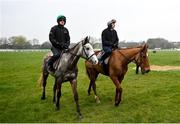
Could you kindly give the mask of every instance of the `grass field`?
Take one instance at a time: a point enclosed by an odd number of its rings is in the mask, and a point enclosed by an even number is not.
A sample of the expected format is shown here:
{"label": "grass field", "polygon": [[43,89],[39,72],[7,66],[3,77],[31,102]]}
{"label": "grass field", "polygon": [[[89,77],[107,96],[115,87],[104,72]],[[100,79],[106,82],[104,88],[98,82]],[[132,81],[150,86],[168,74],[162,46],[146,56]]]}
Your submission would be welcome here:
{"label": "grass field", "polygon": [[[123,91],[123,99],[118,108],[114,104],[115,86],[109,78],[102,75],[99,75],[97,82],[97,91],[101,100],[101,104],[96,104],[94,98],[93,91],[89,97],[87,94],[87,90],[89,83],[89,81],[86,75],[84,64],[84,60],[81,59],[78,63],[79,70],[78,79],[78,88],[80,107],[84,118],[80,120],[77,119],[76,114],[75,104],[70,84],[68,82],[63,84],[62,88],[61,107],[59,111],[55,111],[55,107],[52,101],[52,89],[54,81],[52,77],[49,77],[46,90],[47,98],[44,102],[40,100],[42,89],[37,85],[37,81],[40,75],[42,59],[46,52],[0,52],[0,123],[13,122],[24,122],[22,123],[31,122],[29,123],[38,122],[90,122],[160,122],[180,122],[180,71],[152,71],[148,74],[144,75],[136,75],[135,70],[131,69],[136,65],[132,64],[129,65],[129,69],[122,83]],[[155,53],[149,52],[150,64],[157,65],[173,65],[180,66],[180,52],[159,52]]]}

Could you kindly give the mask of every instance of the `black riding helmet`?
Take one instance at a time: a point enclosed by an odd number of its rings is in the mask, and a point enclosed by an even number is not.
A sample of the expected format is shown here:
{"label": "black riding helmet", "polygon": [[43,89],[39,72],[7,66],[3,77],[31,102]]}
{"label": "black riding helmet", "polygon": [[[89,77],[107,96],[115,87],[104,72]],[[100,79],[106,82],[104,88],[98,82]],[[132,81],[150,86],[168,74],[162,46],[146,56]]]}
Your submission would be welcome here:
{"label": "black riding helmet", "polygon": [[59,23],[59,21],[63,20],[66,24],[66,17],[63,15],[59,15],[57,18],[57,23]]}

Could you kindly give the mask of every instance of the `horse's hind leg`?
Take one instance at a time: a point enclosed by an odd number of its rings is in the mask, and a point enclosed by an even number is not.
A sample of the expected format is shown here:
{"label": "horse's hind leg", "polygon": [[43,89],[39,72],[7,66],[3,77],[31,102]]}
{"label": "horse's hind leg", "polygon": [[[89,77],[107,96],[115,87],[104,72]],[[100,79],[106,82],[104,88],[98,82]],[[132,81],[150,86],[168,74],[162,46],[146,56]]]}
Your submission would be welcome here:
{"label": "horse's hind leg", "polygon": [[96,88],[96,83],[95,82],[97,78],[99,73],[94,73],[93,72],[94,76],[91,80],[90,83],[93,88],[94,93],[95,97],[96,103],[100,103],[100,99],[97,95]]}
{"label": "horse's hind leg", "polygon": [[75,79],[71,81],[70,81],[72,89],[74,95],[74,99],[76,103],[76,107],[79,119],[80,118],[82,118],[82,115],[80,111],[80,108],[78,100],[77,86],[77,80]]}
{"label": "horse's hind leg", "polygon": [[47,81],[46,81],[48,77],[48,73],[42,72],[42,80],[43,90],[41,99],[44,100],[45,98],[45,90]]}
{"label": "horse's hind leg", "polygon": [[56,93],[57,83],[57,79],[55,77],[55,80],[53,88],[53,103],[55,103],[56,99]]}
{"label": "horse's hind leg", "polygon": [[90,95],[92,85],[92,81],[90,80],[88,91],[88,95]]}
{"label": "horse's hind leg", "polygon": [[88,95],[90,95],[92,84],[93,86],[93,81],[94,83],[98,75],[94,70],[90,69],[86,71],[88,71],[88,76],[90,80],[88,91]]}

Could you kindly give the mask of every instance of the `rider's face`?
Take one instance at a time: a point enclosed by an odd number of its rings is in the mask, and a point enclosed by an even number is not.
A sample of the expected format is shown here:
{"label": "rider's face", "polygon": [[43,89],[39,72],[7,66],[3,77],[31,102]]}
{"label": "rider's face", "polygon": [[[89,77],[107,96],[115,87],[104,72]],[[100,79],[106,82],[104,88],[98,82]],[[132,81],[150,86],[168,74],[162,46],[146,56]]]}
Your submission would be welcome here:
{"label": "rider's face", "polygon": [[60,20],[59,23],[59,24],[64,26],[65,24],[64,20]]}
{"label": "rider's face", "polygon": [[115,28],[115,23],[112,23],[112,28]]}

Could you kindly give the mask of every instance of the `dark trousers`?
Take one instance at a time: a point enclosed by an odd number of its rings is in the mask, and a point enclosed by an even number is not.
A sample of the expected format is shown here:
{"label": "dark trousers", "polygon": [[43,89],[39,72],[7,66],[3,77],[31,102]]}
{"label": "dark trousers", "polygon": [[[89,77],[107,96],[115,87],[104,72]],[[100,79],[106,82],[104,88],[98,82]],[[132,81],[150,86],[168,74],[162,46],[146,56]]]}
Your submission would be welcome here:
{"label": "dark trousers", "polygon": [[53,56],[49,59],[48,64],[52,69],[53,67],[53,63],[61,56],[62,50],[59,49],[53,46],[52,46],[51,50],[53,54]]}
{"label": "dark trousers", "polygon": [[101,60],[104,64],[104,60],[111,55],[112,51],[112,48],[104,46],[103,49],[104,53],[105,52],[103,56],[102,55]]}

